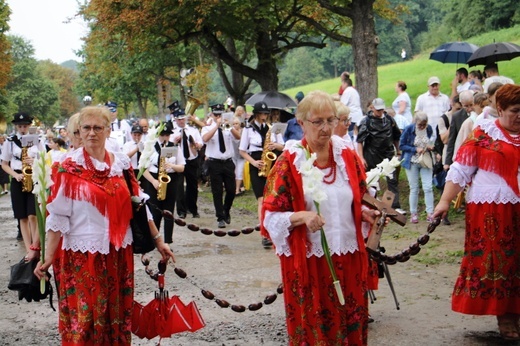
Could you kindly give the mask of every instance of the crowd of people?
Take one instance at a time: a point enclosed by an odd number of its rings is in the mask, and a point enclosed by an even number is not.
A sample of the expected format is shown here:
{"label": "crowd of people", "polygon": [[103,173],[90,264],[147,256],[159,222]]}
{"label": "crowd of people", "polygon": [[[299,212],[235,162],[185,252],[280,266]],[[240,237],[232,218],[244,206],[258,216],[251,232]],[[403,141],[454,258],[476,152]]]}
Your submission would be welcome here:
{"label": "crowd of people", "polygon": [[[462,313],[496,315],[501,335],[507,339],[520,340],[520,310],[518,250],[519,188],[518,152],[520,144],[520,88],[507,78],[499,76],[494,64],[485,68],[490,84],[478,71],[456,70],[450,97],[440,92],[440,79],[433,75],[426,83],[428,90],[416,99],[414,113],[405,81],[396,81],[396,97],[388,108],[382,98],[375,98],[364,108],[349,73],[343,72],[338,94],[332,95],[319,91],[295,95],[295,110],[274,108],[265,102],[255,102],[250,113],[231,102],[212,105],[204,120],[185,112],[177,100],[170,105],[166,122],[151,125],[148,119],[140,119],[131,124],[119,118],[117,103],[110,101],[103,106],[87,106],[69,119],[67,127],[45,133],[43,140],[31,137],[33,118],[23,112],[13,116],[14,134],[1,138],[2,194],[10,194],[28,260],[38,260],[41,246],[36,222],[34,196],[25,186],[27,166],[31,166],[40,152],[47,151],[46,160],[53,173],[48,207],[46,257],[40,261],[34,273],[41,279],[52,265],[58,284],[60,314],[59,325],[63,343],[99,342],[130,344],[129,314],[132,307],[133,270],[130,190],[157,207],[148,211],[150,230],[163,260],[172,259],[174,220],[164,217],[164,209],[181,218],[201,218],[197,197],[202,183],[210,186],[217,228],[230,226],[233,203],[249,184],[257,201],[258,221],[262,229],[262,247],[275,249],[281,264],[289,344],[366,345],[369,316],[367,298],[372,272],[364,242],[378,212],[362,205],[363,195],[368,192],[366,173],[386,160],[399,157],[411,192],[405,197],[399,190],[399,168],[386,177],[388,189],[394,193],[392,209],[409,217],[412,224],[441,218],[444,225],[451,225],[447,214],[453,199],[466,193],[466,233],[465,253],[453,295],[453,309]],[[308,184],[305,169],[313,169],[319,178],[319,193]],[[443,196],[435,207],[433,186],[440,187]],[[125,181],[123,171],[133,170],[131,190]],[[419,210],[420,187],[424,194],[425,210]],[[340,290],[346,302],[343,306],[333,290]],[[331,273],[336,272],[339,287],[332,286]],[[400,199],[408,197],[409,211],[404,210]],[[317,203],[316,196],[327,195]]]}

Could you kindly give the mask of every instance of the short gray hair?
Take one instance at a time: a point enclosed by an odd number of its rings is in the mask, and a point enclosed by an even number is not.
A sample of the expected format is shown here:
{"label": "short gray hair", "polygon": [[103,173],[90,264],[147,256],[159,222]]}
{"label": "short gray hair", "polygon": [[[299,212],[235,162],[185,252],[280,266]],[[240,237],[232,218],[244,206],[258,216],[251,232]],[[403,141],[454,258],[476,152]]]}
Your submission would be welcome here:
{"label": "short gray hair", "polygon": [[425,121],[428,122],[428,116],[426,112],[418,110],[414,114],[414,119],[415,123],[421,122]]}

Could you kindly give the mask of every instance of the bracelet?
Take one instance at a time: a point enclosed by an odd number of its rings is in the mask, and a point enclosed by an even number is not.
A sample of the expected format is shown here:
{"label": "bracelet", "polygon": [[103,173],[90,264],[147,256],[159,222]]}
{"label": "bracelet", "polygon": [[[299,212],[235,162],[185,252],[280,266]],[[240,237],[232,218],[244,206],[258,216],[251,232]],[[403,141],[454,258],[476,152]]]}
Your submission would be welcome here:
{"label": "bracelet", "polygon": [[37,246],[31,245],[30,245],[29,249],[35,251],[41,251],[41,248]]}
{"label": "bracelet", "polygon": [[159,233],[151,239],[155,240],[153,241],[155,241],[161,237],[161,234]]}

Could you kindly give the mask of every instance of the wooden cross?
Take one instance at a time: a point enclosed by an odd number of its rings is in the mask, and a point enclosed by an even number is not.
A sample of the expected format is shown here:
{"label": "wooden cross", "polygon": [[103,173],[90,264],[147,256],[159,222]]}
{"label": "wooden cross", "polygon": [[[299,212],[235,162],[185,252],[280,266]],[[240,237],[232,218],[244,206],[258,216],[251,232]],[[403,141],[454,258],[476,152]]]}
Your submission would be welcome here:
{"label": "wooden cross", "polygon": [[375,221],[370,232],[366,246],[369,250],[377,251],[382,234],[385,225],[386,217],[388,217],[399,225],[404,226],[407,220],[406,216],[394,210],[391,206],[395,196],[393,192],[386,190],[383,195],[381,201],[367,193],[363,196],[362,203],[367,206],[380,211],[380,215],[376,216]]}

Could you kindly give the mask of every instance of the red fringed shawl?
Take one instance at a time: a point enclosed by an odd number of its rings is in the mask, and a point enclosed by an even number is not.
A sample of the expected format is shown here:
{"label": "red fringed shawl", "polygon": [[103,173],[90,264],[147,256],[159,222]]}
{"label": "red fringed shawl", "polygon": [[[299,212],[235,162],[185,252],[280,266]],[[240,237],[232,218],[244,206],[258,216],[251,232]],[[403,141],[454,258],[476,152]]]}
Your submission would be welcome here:
{"label": "red fringed shawl", "polygon": [[[103,180],[98,182],[93,181],[91,171],[78,164],[69,157],[62,162],[57,168],[57,170],[53,170],[55,183],[52,187],[49,201],[53,200],[62,186],[63,194],[68,198],[80,201],[87,201],[97,209],[109,222],[109,239],[116,249],[120,248],[127,231],[131,219],[133,214],[129,190],[123,176],[110,176]],[[133,187],[134,191],[138,191],[138,185],[134,178]]]}
{"label": "red fringed shawl", "polygon": [[459,149],[456,156],[456,161],[463,165],[477,167],[482,170],[494,173],[502,177],[516,194],[520,195],[518,183],[518,171],[520,156],[520,148],[514,145],[501,140],[496,140],[492,138],[479,127],[477,127],[472,134],[463,144]]}

